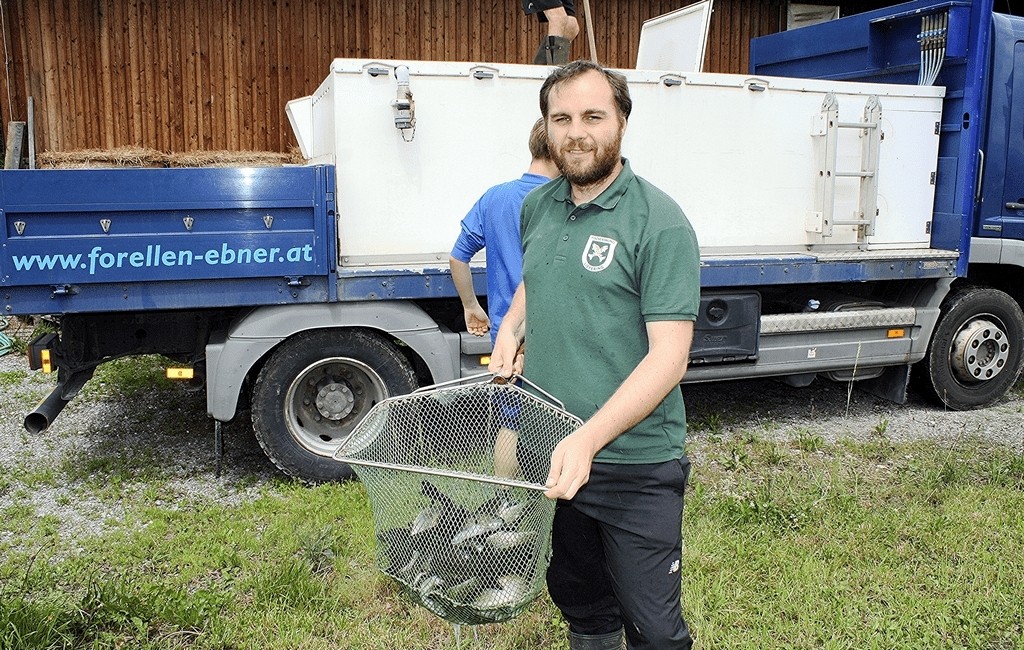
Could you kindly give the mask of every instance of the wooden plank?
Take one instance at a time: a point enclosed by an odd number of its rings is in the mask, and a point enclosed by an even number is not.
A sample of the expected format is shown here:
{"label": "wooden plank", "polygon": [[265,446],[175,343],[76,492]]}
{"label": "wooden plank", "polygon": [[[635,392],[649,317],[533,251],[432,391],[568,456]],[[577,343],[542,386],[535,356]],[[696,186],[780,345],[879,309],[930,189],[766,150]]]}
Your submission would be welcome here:
{"label": "wooden plank", "polygon": [[262,35],[265,40],[263,52],[263,74],[265,91],[261,94],[264,101],[264,108],[267,117],[262,124],[263,129],[262,142],[257,149],[264,150],[283,150],[280,141],[284,103],[281,99],[279,80],[277,73],[277,42],[279,35],[276,31],[276,12],[278,3],[274,1],[264,5],[262,15]]}
{"label": "wooden plank", "polygon": [[91,68],[82,41],[92,35],[73,30],[72,26],[81,25],[83,21],[78,3],[63,0],[60,7],[62,31],[66,34],[66,49],[61,50],[61,81],[65,89],[62,114],[66,131],[69,135],[66,148],[73,149],[95,146],[87,143],[94,142],[90,126],[96,110],[89,110],[90,100],[88,84],[82,77],[91,73]]}
{"label": "wooden plank", "polygon": [[[8,29],[3,35],[5,39],[5,45],[10,48],[10,54],[7,65],[0,67],[0,97],[9,99],[0,103],[0,123],[15,120],[17,115],[16,106],[20,107],[24,101],[21,95],[22,90],[25,85],[20,64],[24,57],[22,30],[18,30],[13,33]],[[6,25],[21,25],[21,12],[20,1],[0,3],[0,16]]]}
{"label": "wooden plank", "polygon": [[185,0],[182,20],[183,40],[181,64],[183,72],[182,83],[183,104],[182,126],[183,130],[182,139],[184,152],[199,150],[202,136],[202,122],[200,97],[201,73],[199,23],[198,25],[199,10],[196,0]]}
{"label": "wooden plank", "polygon": [[255,37],[251,29],[252,12],[247,9],[245,0],[239,0],[235,3],[236,9],[234,26],[237,31],[235,54],[237,63],[236,76],[239,89],[236,103],[233,110],[234,118],[239,123],[239,140],[235,147],[240,150],[252,149],[253,135],[253,115],[255,104],[252,85],[255,53]]}
{"label": "wooden plank", "polygon": [[101,24],[101,32],[99,36],[101,44],[101,65],[105,67],[104,79],[102,83],[105,99],[104,109],[107,120],[106,129],[109,135],[106,140],[107,147],[112,148],[120,145],[124,140],[123,136],[127,128],[123,106],[125,93],[124,86],[123,53],[119,46],[121,42],[120,35],[124,25],[119,3],[114,0],[101,0],[103,20]]}
{"label": "wooden plank", "polygon": [[213,93],[222,75],[223,56],[221,49],[223,45],[223,14],[226,10],[224,3],[207,0],[202,0],[203,13],[205,18],[202,22],[203,54],[202,102],[204,115],[204,125],[203,150],[212,150],[221,148],[226,126],[220,114],[222,101]]}
{"label": "wooden plank", "polygon": [[156,54],[156,36],[154,29],[153,2],[138,2],[136,16],[137,26],[140,39],[136,44],[140,54],[137,75],[140,85],[134,100],[142,128],[142,137],[139,144],[145,147],[160,149],[158,134],[158,121],[160,109],[160,96],[165,85],[162,79],[158,81]]}
{"label": "wooden plank", "polygon": [[21,167],[21,163],[25,134],[26,122],[21,122],[13,121],[8,123],[5,152],[4,169],[17,169]]}
{"label": "wooden plank", "polygon": [[219,72],[212,80],[211,94],[214,98],[215,105],[219,105],[216,115],[223,127],[223,136],[215,143],[215,148],[235,150],[239,149],[239,126],[236,119],[238,86],[237,81],[237,33],[234,25],[235,15],[234,5],[231,1],[225,2],[222,15],[221,31],[222,37],[219,43]]}
{"label": "wooden plank", "polygon": [[101,115],[97,116],[100,121],[99,126],[101,134],[100,139],[102,146],[109,149],[115,147],[115,132],[116,120],[113,109],[113,99],[114,93],[112,67],[110,47],[109,18],[110,2],[101,1],[96,3],[96,34],[98,49],[97,65],[99,76],[98,92],[100,101],[97,107]]}
{"label": "wooden plank", "polygon": [[35,130],[34,105],[33,99],[31,96],[27,98],[27,114],[26,131],[28,151],[28,169],[36,169],[36,157],[35,138],[34,134]]}
{"label": "wooden plank", "polygon": [[157,20],[160,55],[160,68],[165,80],[163,86],[166,111],[162,116],[162,142],[160,149],[180,153],[184,148],[184,132],[182,118],[184,111],[184,99],[182,84],[182,55],[183,33],[181,24],[182,8],[180,0],[172,5],[166,0],[160,0],[157,4]]}
{"label": "wooden plank", "polygon": [[38,4],[39,11],[37,24],[31,26],[39,28],[38,75],[39,92],[30,94],[41,97],[44,113],[44,123],[50,147],[60,151],[62,145],[63,127],[60,121],[61,103],[56,51],[57,41],[53,19],[52,3],[42,0]]}
{"label": "wooden plank", "polygon": [[256,2],[256,10],[252,12],[253,19],[254,37],[256,45],[256,64],[253,69],[254,82],[253,87],[256,104],[252,150],[267,150],[271,123],[276,123],[279,111],[270,108],[277,98],[272,96],[272,78],[269,61],[270,44],[268,40],[271,36],[270,25],[268,19],[268,2]]}
{"label": "wooden plank", "polygon": [[62,149],[69,150],[79,148],[76,130],[76,120],[80,112],[79,103],[80,95],[77,91],[77,72],[72,66],[75,51],[74,36],[70,30],[70,9],[67,0],[57,0],[52,5],[53,13],[54,35],[56,40],[55,59],[54,63],[60,103],[56,105],[62,137]]}
{"label": "wooden plank", "polygon": [[[291,59],[291,13],[289,0],[282,0],[278,5],[278,18],[276,22],[277,40],[277,67],[280,86],[280,95],[282,99],[291,98],[295,85],[291,79],[291,72],[289,66]],[[297,146],[297,142],[291,134],[291,129],[286,126],[281,132],[279,142],[274,150],[285,151],[291,146]],[[299,91],[293,96],[297,97],[310,93]],[[283,122],[287,126],[287,121]]]}

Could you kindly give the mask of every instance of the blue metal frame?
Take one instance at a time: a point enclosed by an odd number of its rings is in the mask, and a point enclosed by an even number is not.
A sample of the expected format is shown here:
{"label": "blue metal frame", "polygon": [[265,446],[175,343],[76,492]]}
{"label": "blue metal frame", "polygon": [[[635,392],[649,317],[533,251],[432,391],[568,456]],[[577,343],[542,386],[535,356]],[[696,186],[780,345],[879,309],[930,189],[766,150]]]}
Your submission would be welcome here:
{"label": "blue metal frame", "polygon": [[754,39],[751,43],[751,72],[764,75],[911,84],[916,84],[920,57],[917,39],[921,16],[948,10],[950,18],[945,61],[935,84],[946,87],[940,130],[940,144],[931,240],[933,247],[961,251],[956,273],[966,275],[970,237],[974,228],[979,159],[988,107],[988,86],[992,0],[919,0],[822,24]]}
{"label": "blue metal frame", "polygon": [[0,286],[5,314],[26,314],[245,306],[336,300],[336,227],[334,217],[334,168],[329,166],[304,167],[149,169],[7,170],[0,172],[0,252]]}
{"label": "blue metal frame", "polygon": [[[995,238],[1021,236],[1021,214],[1008,211],[1005,207],[1007,185],[1020,187],[1024,169],[1024,151],[1019,147],[1024,138],[1024,125],[1021,121],[1024,111],[1020,108],[1024,100],[1024,86],[1020,82],[1024,74],[1017,66],[1022,65],[1015,57],[1016,44],[1024,40],[1024,18],[994,14],[993,19],[991,81],[991,95],[988,113],[990,117],[985,135],[985,169],[982,182],[978,221],[975,225],[974,236]],[[1010,200],[1018,199],[1021,193],[1015,193]],[[1016,106],[1011,105],[1016,95]]]}
{"label": "blue metal frame", "polygon": [[[886,280],[927,279],[956,277],[956,257],[938,258],[931,255],[919,255],[907,250],[905,255],[898,257],[887,256],[876,259],[824,259],[807,254],[751,256],[701,257],[701,287],[706,288],[733,288],[772,285],[788,285]],[[447,268],[432,267],[415,270],[342,270],[338,275],[339,299],[343,301],[436,298],[453,297],[457,295]],[[486,295],[486,282],[483,269],[474,270],[475,287],[479,295]]]}

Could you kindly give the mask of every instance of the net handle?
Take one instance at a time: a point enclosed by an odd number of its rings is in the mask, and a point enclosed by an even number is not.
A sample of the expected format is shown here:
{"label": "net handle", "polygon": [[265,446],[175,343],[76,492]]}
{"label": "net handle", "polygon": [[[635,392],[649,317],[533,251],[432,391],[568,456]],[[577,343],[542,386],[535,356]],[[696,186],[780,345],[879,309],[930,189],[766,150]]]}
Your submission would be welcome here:
{"label": "net handle", "polygon": [[527,384],[549,401],[561,411],[566,411],[564,403],[522,375],[514,374],[507,378],[494,373],[487,372],[426,386],[414,390],[411,394],[415,394],[471,382],[484,383],[493,383],[497,384],[512,383],[519,380]]}
{"label": "net handle", "polygon": [[545,493],[549,488],[539,484],[529,482],[457,471],[442,470],[426,467],[405,465],[365,460],[336,455],[335,459],[351,465],[362,466],[424,474],[440,477],[471,480],[484,483],[514,488],[522,488]]}

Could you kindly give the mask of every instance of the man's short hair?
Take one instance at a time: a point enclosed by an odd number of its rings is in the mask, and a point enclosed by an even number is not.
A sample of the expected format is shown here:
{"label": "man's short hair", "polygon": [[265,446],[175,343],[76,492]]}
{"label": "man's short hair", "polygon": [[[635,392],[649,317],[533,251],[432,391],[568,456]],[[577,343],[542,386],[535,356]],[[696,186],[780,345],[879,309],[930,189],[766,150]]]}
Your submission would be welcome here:
{"label": "man's short hair", "polygon": [[540,107],[542,115],[546,119],[548,115],[549,94],[555,86],[564,83],[590,71],[595,71],[603,75],[612,88],[614,100],[621,118],[628,119],[632,106],[632,102],[625,76],[620,73],[607,69],[589,60],[581,59],[569,63],[555,69],[544,81],[540,91]]}
{"label": "man's short hair", "polygon": [[551,160],[546,129],[546,122],[543,118],[539,118],[532,127],[529,139],[529,147],[532,159],[546,161]]}

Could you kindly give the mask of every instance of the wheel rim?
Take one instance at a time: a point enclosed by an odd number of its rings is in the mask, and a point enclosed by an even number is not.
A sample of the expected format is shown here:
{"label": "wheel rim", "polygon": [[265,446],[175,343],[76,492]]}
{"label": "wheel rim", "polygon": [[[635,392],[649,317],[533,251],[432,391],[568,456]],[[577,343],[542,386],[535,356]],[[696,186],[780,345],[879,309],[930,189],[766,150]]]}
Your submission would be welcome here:
{"label": "wheel rim", "polygon": [[298,444],[310,452],[323,456],[332,456],[348,437],[373,405],[389,396],[388,390],[378,373],[364,363],[350,358],[334,357],[320,360],[310,365],[297,375],[288,388],[285,400],[285,419],[289,432]]}
{"label": "wheel rim", "polygon": [[954,337],[951,352],[951,365],[955,379],[964,384],[974,384],[992,380],[1002,372],[1010,355],[1010,343],[1002,322],[994,316],[987,314],[978,317],[964,324]]}

